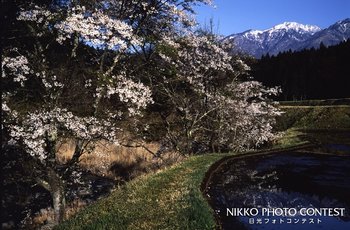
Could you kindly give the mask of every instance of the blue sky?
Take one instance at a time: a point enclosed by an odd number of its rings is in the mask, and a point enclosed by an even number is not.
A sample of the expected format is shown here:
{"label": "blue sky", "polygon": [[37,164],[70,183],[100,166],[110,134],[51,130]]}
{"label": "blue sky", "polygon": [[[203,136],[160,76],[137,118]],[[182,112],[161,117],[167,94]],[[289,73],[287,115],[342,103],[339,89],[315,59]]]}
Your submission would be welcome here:
{"label": "blue sky", "polygon": [[207,6],[203,6],[195,7],[198,22],[202,25],[209,24],[210,17],[212,18],[216,27],[216,31],[224,35],[228,35],[234,33],[242,32],[249,29],[255,29],[262,30],[270,28],[275,25],[288,21],[293,21],[305,24],[317,25],[322,28],[325,28],[337,21],[342,20],[346,18],[350,18],[350,0],[214,0],[214,5],[217,7]]}

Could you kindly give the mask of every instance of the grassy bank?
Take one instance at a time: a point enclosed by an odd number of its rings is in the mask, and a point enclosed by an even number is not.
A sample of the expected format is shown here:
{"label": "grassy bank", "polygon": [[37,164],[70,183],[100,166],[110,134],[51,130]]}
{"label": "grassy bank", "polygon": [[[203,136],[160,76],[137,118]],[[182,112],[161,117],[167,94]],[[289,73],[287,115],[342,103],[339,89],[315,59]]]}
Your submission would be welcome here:
{"label": "grassy bank", "polygon": [[297,105],[293,106],[281,106],[281,108],[285,113],[278,119],[277,126],[278,130],[286,130],[291,128],[298,129],[308,130],[323,129],[350,129],[350,105],[339,105],[312,106]]}
{"label": "grassy bank", "polygon": [[316,100],[311,100],[293,101],[282,101],[281,100],[280,105],[285,106],[326,106],[345,105],[350,105],[350,98],[342,98],[340,99],[334,99]]}
{"label": "grassy bank", "polygon": [[[74,217],[57,227],[56,229],[146,229],[215,229],[216,224],[213,211],[204,198],[200,190],[200,187],[206,173],[211,165],[226,156],[231,156],[235,153],[221,154],[210,154],[190,157],[178,164],[154,174],[150,174],[136,179],[117,189],[109,196],[98,201],[94,204],[85,208]],[[292,142],[288,142],[289,136],[285,136],[280,139],[279,148],[294,146],[305,143],[297,139]]]}
{"label": "grassy bank", "polygon": [[[57,227],[57,229],[215,229],[215,222],[213,211],[203,197],[200,190],[200,186],[207,170],[213,163],[224,157],[232,154],[209,154],[207,155],[189,157],[182,162],[160,172],[140,177],[115,190],[110,196],[102,199],[80,212],[74,217]],[[272,148],[284,148],[307,143],[308,142],[302,137],[306,135],[302,130],[327,129],[350,129],[350,106],[343,105],[335,106],[311,106],[299,105],[289,106],[291,105],[280,106],[286,113],[278,120],[278,129],[284,130],[284,134],[275,144]]]}
{"label": "grassy bank", "polygon": [[57,229],[213,229],[215,226],[215,220],[211,209],[203,197],[200,190],[200,185],[206,172],[211,164],[228,154],[210,154],[199,156],[191,157],[180,163],[158,173],[140,177],[115,191],[109,196],[84,209],[73,218],[60,225]]}
{"label": "grassy bank", "polygon": [[[290,102],[282,102],[280,107],[284,114],[277,119],[276,130],[285,132],[284,133],[283,137],[278,140],[275,144],[275,146],[282,147],[287,147],[299,144],[307,143],[310,139],[310,135],[315,135],[318,131],[350,130],[350,106],[344,98],[339,100],[322,100],[312,101]],[[346,101],[344,104],[334,105],[338,103],[343,102]]]}

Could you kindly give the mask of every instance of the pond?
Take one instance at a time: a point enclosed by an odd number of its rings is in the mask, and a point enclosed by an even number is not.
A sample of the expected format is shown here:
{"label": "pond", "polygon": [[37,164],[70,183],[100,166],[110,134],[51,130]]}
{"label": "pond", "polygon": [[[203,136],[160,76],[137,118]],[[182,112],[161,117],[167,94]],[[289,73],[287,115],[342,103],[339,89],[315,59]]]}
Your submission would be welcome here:
{"label": "pond", "polygon": [[270,154],[260,154],[246,157],[232,158],[220,166],[213,174],[206,190],[210,203],[215,211],[219,222],[223,229],[266,229],[270,230],[279,229],[322,229],[333,230],[350,229],[350,145],[337,142],[333,144],[327,142],[314,148],[288,152],[278,152]]}

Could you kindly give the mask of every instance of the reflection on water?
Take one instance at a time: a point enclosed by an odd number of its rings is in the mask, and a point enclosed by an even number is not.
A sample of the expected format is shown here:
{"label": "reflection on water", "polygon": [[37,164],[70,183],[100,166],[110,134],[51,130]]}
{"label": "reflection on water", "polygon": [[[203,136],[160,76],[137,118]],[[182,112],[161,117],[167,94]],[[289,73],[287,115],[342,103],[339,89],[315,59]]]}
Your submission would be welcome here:
{"label": "reflection on water", "polygon": [[[209,186],[208,192],[214,209],[218,215],[224,229],[333,229],[350,229],[350,155],[344,155],[340,156],[315,154],[296,152],[290,152],[288,153],[277,153],[270,155],[249,157],[242,159],[231,160],[214,174]],[[273,224],[271,220],[275,219],[269,216],[268,221],[261,217],[263,224],[257,224],[256,221],[260,216],[254,216],[255,224],[249,222],[251,218],[227,216],[226,208],[294,208],[298,209],[310,207],[345,208],[345,216],[340,218],[338,217],[312,217],[317,221],[321,222],[317,224],[301,223],[302,217],[293,217],[301,219],[296,223],[287,224],[287,218],[281,221],[285,223],[279,223],[280,218],[277,218],[278,223]],[[307,217],[309,221],[311,217]]]}
{"label": "reflection on water", "polygon": [[330,151],[334,150],[335,151],[350,152],[350,145],[340,144],[327,144],[323,146],[325,148],[330,150]]}

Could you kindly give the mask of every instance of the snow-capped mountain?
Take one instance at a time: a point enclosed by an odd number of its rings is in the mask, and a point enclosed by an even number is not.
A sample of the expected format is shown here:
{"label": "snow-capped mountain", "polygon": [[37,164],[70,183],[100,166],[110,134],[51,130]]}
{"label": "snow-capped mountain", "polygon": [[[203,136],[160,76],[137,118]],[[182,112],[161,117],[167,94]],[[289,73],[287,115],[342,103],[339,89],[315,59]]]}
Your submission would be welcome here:
{"label": "snow-capped mountain", "polygon": [[327,28],[316,33],[310,38],[308,39],[304,42],[299,45],[298,50],[305,48],[311,48],[313,47],[318,48],[321,42],[326,46],[336,45],[337,44],[350,38],[350,18],[343,20],[336,23]]}
{"label": "snow-capped mountain", "polygon": [[240,33],[231,35],[225,38],[226,41],[227,39],[235,44],[235,51],[246,53],[258,58],[265,54],[275,55],[282,51],[293,50],[291,51],[314,47],[317,49],[322,41],[326,46],[333,45],[350,38],[350,18],[336,23],[328,28],[322,30],[318,26],[312,25],[305,25],[294,22],[287,22],[277,25],[272,28],[263,31],[257,30],[250,30]]}

